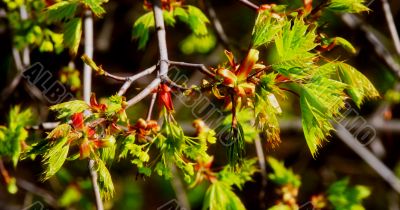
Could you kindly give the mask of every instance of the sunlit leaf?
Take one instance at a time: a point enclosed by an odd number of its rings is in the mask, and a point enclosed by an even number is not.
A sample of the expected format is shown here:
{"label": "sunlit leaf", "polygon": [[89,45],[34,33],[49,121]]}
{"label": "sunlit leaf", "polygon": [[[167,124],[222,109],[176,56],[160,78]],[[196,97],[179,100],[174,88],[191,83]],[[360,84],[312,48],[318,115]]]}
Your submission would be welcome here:
{"label": "sunlit leaf", "polygon": [[70,101],[55,105],[51,106],[50,109],[51,110],[55,111],[58,113],[57,117],[58,119],[67,118],[71,116],[76,113],[81,112],[90,108],[90,107],[86,102],[79,100],[73,100],[75,101]]}
{"label": "sunlit leaf", "polygon": [[370,11],[370,9],[364,5],[365,1],[366,0],[331,0],[329,3],[327,8],[333,11],[340,12],[357,13],[366,11]]}
{"label": "sunlit leaf", "polygon": [[233,192],[230,186],[223,182],[217,181],[213,183],[212,183],[210,187],[208,189],[205,196],[202,210],[208,210],[206,209],[213,210],[225,209],[234,210],[245,210],[245,208],[238,196]]}
{"label": "sunlit leaf", "polygon": [[70,53],[74,55],[77,53],[79,45],[81,39],[82,29],[82,22],[81,18],[74,18],[65,23],[64,28],[64,34],[63,38],[65,46],[69,48],[70,48]]}
{"label": "sunlit leaf", "polygon": [[65,137],[60,139],[56,142],[54,146],[53,146],[44,154],[42,162],[43,162],[46,167],[42,180],[46,180],[53,176],[60,169],[64,163],[67,157],[69,149],[69,144],[67,144],[67,138]]}
{"label": "sunlit leaf", "polygon": [[291,185],[296,188],[300,187],[301,183],[300,177],[298,175],[294,174],[292,170],[285,167],[283,163],[279,161],[272,157],[268,157],[267,160],[270,167],[272,168],[273,172],[268,175],[269,179],[276,184],[283,186],[284,185]]}
{"label": "sunlit leaf", "polygon": [[136,20],[133,26],[132,37],[139,40],[139,49],[143,49],[146,45],[149,39],[149,34],[151,29],[153,29],[155,24],[153,12],[148,12],[140,17]]}
{"label": "sunlit leaf", "polygon": [[379,93],[378,92],[373,85],[368,79],[368,78],[358,71],[353,67],[347,64],[338,62],[337,64],[339,77],[341,78],[339,79],[350,86],[346,89],[348,93],[351,97],[352,99],[359,108],[361,104],[362,104],[365,99],[373,99],[379,97]]}
{"label": "sunlit leaf", "polygon": [[55,4],[54,4],[47,8],[46,14],[49,21],[61,21],[69,19],[71,19],[74,15],[78,6],[78,3],[74,1],[62,1]]}

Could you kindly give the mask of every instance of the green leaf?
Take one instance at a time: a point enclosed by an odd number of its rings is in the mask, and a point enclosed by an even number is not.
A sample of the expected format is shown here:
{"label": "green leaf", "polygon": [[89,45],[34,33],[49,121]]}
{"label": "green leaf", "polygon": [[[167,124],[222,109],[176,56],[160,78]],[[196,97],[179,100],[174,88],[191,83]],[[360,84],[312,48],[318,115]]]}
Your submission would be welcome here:
{"label": "green leaf", "polygon": [[290,60],[303,59],[311,59],[315,56],[313,53],[309,52],[317,46],[315,42],[316,37],[315,29],[310,29],[308,25],[306,25],[302,19],[296,19],[292,21],[285,21],[283,27],[280,31],[275,39],[275,45],[278,56],[277,62],[281,62]]}
{"label": "green leaf", "polygon": [[187,22],[189,17],[189,15],[187,11],[188,10],[186,10],[181,7],[176,7],[173,11],[173,15],[183,22]]}
{"label": "green leaf", "polygon": [[171,11],[169,11],[163,10],[163,17],[166,25],[173,26],[174,26],[175,22],[176,22],[174,17],[174,13]]}
{"label": "green leaf", "polygon": [[352,44],[348,41],[345,39],[341,37],[335,37],[335,40],[336,44],[341,46],[347,51],[353,54],[356,54],[356,50]]}
{"label": "green leaf", "polygon": [[205,35],[208,33],[207,26],[206,24],[210,22],[209,21],[205,14],[198,8],[193,6],[188,5],[187,8],[187,12],[188,16],[187,19],[183,18],[181,18],[182,21],[188,24],[195,35]]}
{"label": "green leaf", "polygon": [[155,25],[153,12],[148,12],[140,17],[136,20],[133,26],[132,36],[134,39],[138,39],[139,43],[139,49],[143,49],[146,45],[149,39],[149,31],[154,28]]}
{"label": "green leaf", "polygon": [[67,138],[65,137],[63,138],[62,138],[56,142],[54,146],[52,147],[44,154],[42,162],[43,162],[46,168],[44,174],[42,178],[42,180],[46,180],[53,176],[61,168],[65,161],[67,157],[69,149],[69,144],[67,144]]}
{"label": "green leaf", "polygon": [[82,112],[85,110],[91,109],[90,108],[90,107],[86,102],[79,100],[73,100],[75,101],[70,101],[55,105],[51,106],[50,109],[50,110],[55,111],[57,111],[58,115],[57,116],[58,119],[67,118],[68,118],[75,113]]}
{"label": "green leaf", "polygon": [[52,22],[57,21],[61,21],[71,19],[74,15],[76,11],[78,4],[77,2],[71,1],[61,1],[47,8],[46,15],[47,20],[48,20]]}
{"label": "green leaf", "polygon": [[272,15],[271,15],[271,11],[267,10],[259,13],[254,26],[252,34],[252,41],[255,48],[270,43],[275,37],[284,25],[284,20],[278,18]]}
{"label": "green leaf", "polygon": [[68,124],[64,123],[59,125],[55,128],[47,135],[46,139],[51,139],[55,140],[61,138],[66,137],[69,133],[71,129],[71,126]]}
{"label": "green leaf", "polygon": [[344,107],[344,101],[346,97],[343,91],[348,86],[343,83],[320,76],[317,76],[310,81],[311,82],[301,87],[300,100],[300,104],[302,116],[302,125],[306,141],[312,155],[315,157],[318,149],[326,138],[330,133],[330,131],[334,129],[330,121],[335,119],[333,118],[340,114],[340,109]]}
{"label": "green leaf", "polygon": [[278,204],[273,206],[269,208],[267,209],[269,210],[292,210],[293,208],[287,205],[283,204]]}
{"label": "green leaf", "polygon": [[370,189],[362,185],[358,185],[353,187],[349,186],[349,180],[347,178],[337,181],[331,185],[327,191],[327,197],[330,203],[331,203],[335,210],[354,209],[358,209],[362,210],[366,209],[362,206],[362,200],[368,197],[371,193]]}
{"label": "green leaf", "polygon": [[103,13],[104,15],[106,11],[105,10],[102,6],[103,3],[107,2],[107,0],[82,0],[84,4],[88,6],[96,16],[101,17],[102,17]]}
{"label": "green leaf", "polygon": [[18,187],[16,183],[16,179],[14,177],[10,177],[9,182],[7,184],[7,191],[11,194],[16,194],[18,191]]}
{"label": "green leaf", "polygon": [[380,97],[378,92],[373,85],[368,79],[368,78],[358,71],[353,67],[347,64],[338,62],[337,64],[338,70],[338,72],[340,80],[349,85],[347,89],[346,89],[348,93],[351,97],[352,99],[359,108],[361,104],[362,104],[365,99],[372,99]]}
{"label": "green leaf", "polygon": [[95,164],[96,170],[98,174],[98,181],[103,199],[108,200],[112,198],[114,193],[114,187],[112,179],[109,171],[106,166],[102,160],[98,159]]}
{"label": "green leaf", "polygon": [[70,48],[70,53],[74,55],[77,53],[79,45],[81,39],[82,29],[82,22],[81,18],[74,18],[65,23],[64,28],[64,32],[63,36],[64,44],[66,47]]}
{"label": "green leaf", "polygon": [[210,33],[209,34],[200,36],[193,34],[190,35],[180,42],[180,49],[184,54],[188,55],[196,53],[203,54],[209,53],[210,51],[214,49],[217,43],[217,40],[214,34]]}
{"label": "green leaf", "polygon": [[14,106],[11,110],[8,118],[7,127],[3,126],[0,126],[0,158],[4,157],[8,157],[12,160],[14,167],[16,167],[19,159],[22,152],[21,144],[26,140],[28,136],[28,132],[25,130],[25,126],[31,123],[31,119],[32,113],[30,109],[28,109],[21,111],[19,106]]}
{"label": "green leaf", "polygon": [[54,48],[52,43],[49,41],[46,40],[42,42],[39,48],[39,51],[42,52],[53,52]]}
{"label": "green leaf", "polygon": [[365,1],[366,0],[331,0],[329,3],[327,8],[330,10],[338,12],[357,13],[363,12],[366,11],[370,11],[370,9],[364,5]]}
{"label": "green leaf", "polygon": [[282,162],[280,162],[274,158],[272,157],[267,157],[267,160],[269,164],[273,171],[273,173],[270,173],[268,176],[269,179],[276,184],[283,186],[284,185],[291,185],[294,187],[299,188],[301,184],[301,181],[299,176],[293,173],[292,169],[287,169]]}
{"label": "green leaf", "polygon": [[247,182],[252,181],[252,177],[254,173],[258,171],[258,168],[256,167],[257,159],[253,158],[253,159],[244,160],[242,165],[241,166],[238,170],[229,165],[225,166],[223,170],[219,172],[218,173],[218,180],[225,183],[229,186],[230,186],[234,185],[240,189],[242,189],[243,185]]}
{"label": "green leaf", "polygon": [[73,185],[69,185],[66,189],[61,196],[58,201],[61,207],[67,207],[80,200],[81,200],[82,196],[82,194],[77,186]]}
{"label": "green leaf", "polygon": [[223,182],[217,181],[213,183],[212,183],[206,192],[203,204],[203,210],[208,210],[206,209],[215,210],[225,209],[228,210],[245,210],[245,208],[240,199],[232,190],[230,186]]}
{"label": "green leaf", "polygon": [[277,74],[273,73],[269,73],[271,74],[263,75],[260,79],[260,85],[256,87],[255,104],[254,108],[255,122],[255,126],[261,133],[264,138],[266,138],[267,142],[273,147],[280,143],[280,128],[278,120],[278,117],[282,112],[281,108],[277,100],[275,95],[282,94],[280,89],[275,85],[275,79]]}

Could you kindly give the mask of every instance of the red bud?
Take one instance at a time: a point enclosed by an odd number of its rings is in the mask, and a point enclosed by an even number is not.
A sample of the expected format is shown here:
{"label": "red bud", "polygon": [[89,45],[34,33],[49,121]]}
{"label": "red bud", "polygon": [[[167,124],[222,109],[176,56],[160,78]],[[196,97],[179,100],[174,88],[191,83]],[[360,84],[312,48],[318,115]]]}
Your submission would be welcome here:
{"label": "red bud", "polygon": [[71,117],[73,127],[78,130],[82,130],[84,126],[84,124],[83,113],[81,112],[79,113],[74,113]]}

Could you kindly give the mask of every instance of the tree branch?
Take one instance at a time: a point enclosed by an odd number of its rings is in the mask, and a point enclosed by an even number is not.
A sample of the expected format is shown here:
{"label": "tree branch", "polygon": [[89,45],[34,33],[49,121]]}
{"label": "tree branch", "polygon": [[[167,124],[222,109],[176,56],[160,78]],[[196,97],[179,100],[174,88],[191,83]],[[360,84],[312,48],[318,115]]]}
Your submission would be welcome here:
{"label": "tree branch", "polygon": [[152,66],[132,76],[128,77],[126,81],[120,89],[118,93],[118,95],[124,95],[129,87],[130,87],[133,82],[140,78],[150,74],[156,70],[157,66],[155,65]]}
{"label": "tree branch", "polygon": [[26,191],[31,193],[42,198],[46,203],[50,205],[54,208],[56,208],[58,207],[58,203],[57,199],[52,196],[51,193],[50,193],[43,189],[38,187],[31,183],[25,180],[20,178],[16,178],[16,183],[18,186]]}
{"label": "tree branch", "polygon": [[[92,59],[93,57],[93,13],[89,10],[85,10],[84,27],[85,43],[84,47],[85,47],[84,51],[88,58]],[[94,159],[90,159],[88,166],[90,173],[93,189],[96,201],[96,206],[97,210],[102,210],[104,209],[97,180],[97,172],[94,167],[95,163]],[[84,67],[84,84],[83,82],[84,88],[83,93],[84,101],[88,103],[90,102],[91,89],[92,77],[92,70],[90,66],[86,64]]]}
{"label": "tree branch", "polygon": [[166,34],[164,22],[163,13],[161,6],[161,1],[159,0],[154,0],[153,3],[153,8],[155,23],[156,30],[157,32],[158,46],[160,57],[160,65],[159,76],[163,76],[167,74],[169,65],[168,62],[168,54],[166,40]]}
{"label": "tree branch", "polygon": [[210,71],[204,64],[199,64],[183,62],[173,61],[168,61],[170,65],[179,66],[183,66],[187,67],[196,68],[200,69],[202,73],[206,74],[207,76],[211,78],[215,78],[215,74]]}
{"label": "tree branch", "polygon": [[152,96],[152,97],[149,109],[148,111],[147,118],[145,119],[150,120],[151,120],[152,114],[154,107],[157,97],[157,93],[153,93]]}
{"label": "tree branch", "polygon": [[158,86],[161,82],[161,80],[160,78],[156,78],[144,89],[138,94],[127,102],[127,108],[135,104],[140,101],[147,96],[153,92]]}
{"label": "tree branch", "polygon": [[230,46],[230,41],[223,28],[221,23],[218,18],[216,13],[210,1],[208,0],[204,0],[207,10],[209,16],[214,29],[217,33],[218,36],[217,36],[220,41],[220,42],[226,50],[232,51],[231,47]]}

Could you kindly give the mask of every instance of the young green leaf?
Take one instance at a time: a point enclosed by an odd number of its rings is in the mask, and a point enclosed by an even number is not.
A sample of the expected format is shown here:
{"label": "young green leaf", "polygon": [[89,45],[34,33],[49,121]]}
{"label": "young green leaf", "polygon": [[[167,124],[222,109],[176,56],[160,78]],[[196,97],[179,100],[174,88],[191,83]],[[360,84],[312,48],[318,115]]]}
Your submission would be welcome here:
{"label": "young green leaf", "polygon": [[362,210],[366,209],[362,205],[362,200],[368,197],[371,193],[370,189],[364,186],[360,185],[353,187],[349,186],[349,179],[343,179],[338,181],[337,181],[330,186],[327,192],[328,196],[327,195],[328,199],[334,208],[336,210],[353,209]]}
{"label": "young green leaf", "polygon": [[101,17],[102,17],[103,13],[104,15],[106,11],[105,10],[101,5],[109,0],[82,0],[84,4],[88,6],[96,16]]}
{"label": "young green leaf", "polygon": [[77,53],[79,45],[81,39],[82,29],[82,22],[81,18],[74,18],[65,23],[64,28],[64,37],[63,35],[64,45],[69,48],[70,48],[70,53],[74,55]]}
{"label": "young green leaf", "polygon": [[254,48],[256,48],[260,46],[269,44],[275,37],[281,29],[282,28],[285,21],[285,20],[280,19],[272,15],[270,11],[267,10],[259,13],[254,26],[252,34],[252,42],[254,46]]}
{"label": "young green leaf", "polygon": [[155,25],[153,12],[148,12],[140,17],[136,20],[133,26],[132,36],[134,39],[138,39],[139,43],[139,49],[143,49],[146,45],[149,39],[149,31],[154,28]]}
{"label": "young green leaf", "polygon": [[26,140],[28,136],[28,132],[25,130],[25,126],[29,124],[31,120],[31,116],[32,114],[30,109],[28,109],[21,111],[19,106],[14,106],[16,107],[12,108],[9,114],[7,126],[0,126],[0,158],[3,156],[9,157],[12,161],[15,168],[22,152],[21,144]]}
{"label": "young green leaf", "polygon": [[313,53],[309,52],[317,46],[315,42],[316,37],[315,29],[310,29],[308,25],[305,24],[304,20],[300,19],[296,19],[292,21],[285,21],[280,31],[275,39],[275,45],[278,56],[277,62],[280,62],[299,59],[310,59],[315,56]]}
{"label": "young green leaf", "polygon": [[85,110],[91,109],[90,108],[90,107],[86,102],[79,100],[73,100],[75,101],[70,101],[55,105],[51,106],[50,109],[50,110],[55,111],[57,111],[58,115],[57,117],[58,119],[67,118],[71,117],[74,113],[82,112]]}
{"label": "young green leaf", "polygon": [[353,54],[356,54],[356,50],[352,44],[348,41],[345,39],[341,37],[336,37],[334,38],[336,45],[340,45],[341,46],[347,51]]}
{"label": "young green leaf", "polygon": [[291,169],[287,169],[282,162],[280,162],[274,158],[272,157],[268,157],[267,160],[269,164],[273,171],[273,173],[270,173],[268,176],[269,179],[276,184],[283,186],[284,185],[291,185],[296,188],[300,187],[301,183],[300,177],[298,175],[294,174],[292,170]]}
{"label": "young green leaf", "polygon": [[282,112],[281,108],[276,98],[275,94],[282,94],[280,89],[275,85],[275,79],[277,74],[273,73],[269,73],[271,74],[263,75],[260,79],[260,83],[256,90],[254,111],[255,119],[255,125],[257,129],[261,131],[262,134],[267,140],[271,145],[273,147],[280,143],[280,128],[278,120],[278,117]]}
{"label": "young green leaf", "polygon": [[196,7],[188,5],[187,8],[187,12],[188,16],[186,20],[184,18],[180,19],[188,24],[195,35],[206,35],[208,32],[206,24],[210,22],[209,21],[208,19],[200,9]]}
{"label": "young green leaf", "polygon": [[331,0],[329,3],[327,8],[330,10],[338,12],[357,13],[363,12],[366,11],[370,11],[370,9],[364,5],[365,1],[366,0]]}
{"label": "young green leaf", "polygon": [[98,180],[101,192],[103,199],[108,200],[112,198],[114,193],[114,187],[110,172],[109,171],[106,166],[102,160],[98,159],[95,164],[96,170],[98,174]]}
{"label": "young green leaf", "polygon": [[49,149],[44,155],[42,161],[46,167],[42,180],[46,180],[53,176],[61,168],[65,161],[67,157],[69,149],[69,144],[67,144],[67,137],[63,137],[56,142],[54,146]]}
{"label": "young green leaf", "polygon": [[215,181],[217,182],[212,183],[208,189],[206,193],[205,198],[203,204],[203,210],[208,210],[206,209],[213,210],[225,209],[234,210],[245,210],[245,208],[241,201],[239,197],[234,193],[229,185],[225,183],[220,181]]}
{"label": "young green leaf", "polygon": [[46,15],[48,16],[46,16],[48,20],[53,22],[57,21],[61,21],[71,19],[74,15],[78,6],[78,2],[74,1],[61,1],[47,8]]}
{"label": "young green leaf", "polygon": [[334,117],[340,114],[339,110],[345,106],[344,101],[346,97],[343,91],[348,86],[340,82],[323,77],[317,76],[311,80],[311,82],[302,86],[300,96],[300,104],[302,116],[302,125],[306,141],[312,155],[315,157],[318,149],[326,138],[330,133],[330,131],[334,129],[330,121],[334,119]]}
{"label": "young green leaf", "polygon": [[188,55],[196,53],[202,54],[206,54],[210,52],[213,48],[214,49],[217,43],[217,40],[214,34],[210,33],[206,35],[198,36],[194,34],[190,35],[180,42],[180,49],[184,54]]}
{"label": "young green leaf", "polygon": [[353,67],[349,65],[344,63],[339,62],[338,61],[337,66],[338,73],[340,80],[347,84],[348,84],[348,88],[346,89],[348,93],[357,106],[360,107],[360,106],[366,98],[373,99],[379,97],[379,93],[378,92],[373,85],[368,79],[368,78],[358,71]]}
{"label": "young green leaf", "polygon": [[252,177],[255,172],[259,171],[257,167],[256,168],[257,159],[253,158],[254,159],[247,159],[243,160],[243,162],[239,170],[235,170],[235,168],[229,165],[225,166],[224,169],[217,174],[218,178],[219,181],[225,183],[229,186],[230,186],[234,185],[240,189],[242,189],[243,185],[248,181],[252,181]]}
{"label": "young green leaf", "polygon": [[285,204],[281,204],[283,203],[279,204],[273,206],[267,209],[270,210],[293,210],[293,208]]}

